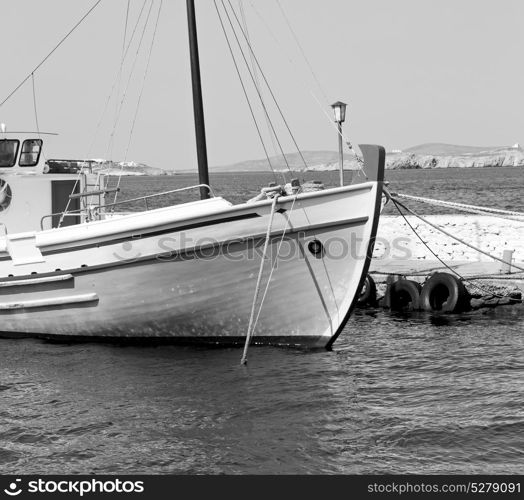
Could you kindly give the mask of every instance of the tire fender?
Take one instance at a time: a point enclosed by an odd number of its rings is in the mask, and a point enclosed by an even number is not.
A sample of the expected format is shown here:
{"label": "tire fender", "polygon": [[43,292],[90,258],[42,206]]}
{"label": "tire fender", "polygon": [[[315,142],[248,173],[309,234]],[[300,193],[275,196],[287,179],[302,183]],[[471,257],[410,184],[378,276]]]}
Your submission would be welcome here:
{"label": "tire fender", "polygon": [[357,307],[363,307],[367,305],[374,306],[376,305],[376,286],[375,282],[372,277],[368,274],[365,279],[357,301]]}
{"label": "tire fender", "polygon": [[423,310],[427,311],[456,312],[460,312],[468,309],[470,300],[470,297],[463,283],[455,276],[448,273],[439,272],[432,275],[423,285],[420,299]]}
{"label": "tire fender", "polygon": [[404,310],[415,311],[420,309],[420,299],[421,285],[415,281],[404,279],[400,279],[389,286],[387,291],[389,302],[389,306],[392,310],[399,311]]}

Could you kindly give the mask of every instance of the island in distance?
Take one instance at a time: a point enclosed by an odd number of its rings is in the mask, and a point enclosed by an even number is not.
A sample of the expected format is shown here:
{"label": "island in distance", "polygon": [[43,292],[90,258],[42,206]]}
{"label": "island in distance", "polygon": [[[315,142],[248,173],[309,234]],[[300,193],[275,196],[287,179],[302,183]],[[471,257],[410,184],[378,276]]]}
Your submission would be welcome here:
{"label": "island in distance", "polygon": [[[440,143],[428,143],[401,150],[388,151],[386,157],[386,168],[391,169],[463,168],[476,167],[493,167],[524,166],[524,151],[518,143],[512,146],[494,147],[482,147],[453,145]],[[286,160],[292,170],[297,171],[325,171],[338,169],[338,151],[303,151],[302,155],[307,165],[306,168],[301,157],[298,153],[286,154]],[[211,167],[211,171],[220,172],[265,171],[268,167],[267,159],[245,161],[217,167]],[[353,154],[345,149],[344,154],[344,169],[358,169],[358,163]],[[281,154],[270,158],[273,168],[278,171],[287,170],[287,166]]]}
{"label": "island in distance", "polygon": [[[386,168],[391,169],[467,168],[478,167],[524,167],[524,151],[518,143],[512,146],[490,147],[463,146],[438,143],[428,143],[401,150],[391,150],[386,153]],[[172,171],[131,161],[125,162],[113,162],[102,159],[76,160],[51,160],[47,161],[50,172],[77,172],[82,167],[88,166],[92,172],[103,172],[107,175],[122,176],[147,176],[170,175],[195,172],[197,168]],[[286,154],[286,161],[281,154],[270,158],[273,169],[277,171],[287,171],[288,167],[295,171],[321,171],[338,170],[338,151],[303,151],[300,156],[297,152]],[[268,159],[244,161],[228,165],[210,167],[211,172],[255,172],[268,170]],[[352,152],[344,151],[344,170],[358,170],[358,162]]]}

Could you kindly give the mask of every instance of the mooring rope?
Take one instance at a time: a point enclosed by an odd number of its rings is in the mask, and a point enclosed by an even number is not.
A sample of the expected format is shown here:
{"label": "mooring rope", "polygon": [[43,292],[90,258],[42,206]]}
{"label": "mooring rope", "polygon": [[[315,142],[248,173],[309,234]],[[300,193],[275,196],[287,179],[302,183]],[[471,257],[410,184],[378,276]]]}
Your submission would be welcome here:
{"label": "mooring rope", "polygon": [[272,265],[271,269],[266,285],[253,326],[253,330],[255,329],[262,310],[263,306],[271,281],[274,271],[276,268],[280,252],[281,247],[283,243],[287,231],[291,226],[291,214],[293,210],[297,197],[296,195],[289,210],[286,224],[283,231],[278,245],[275,259]]}
{"label": "mooring rope", "polygon": [[241,363],[243,365],[247,364],[247,352],[254,329],[255,310],[258,298],[265,261],[270,239],[273,219],[279,195],[277,193],[273,199],[265,240],[262,258],[261,259],[257,281],[251,309],[250,317]]}
{"label": "mooring rope", "polygon": [[[390,195],[390,197],[400,214],[406,223],[419,239],[434,256],[442,264],[450,271],[456,275],[460,280],[468,282],[474,287],[484,293],[487,293],[498,298],[505,298],[498,294],[490,292],[481,286],[470,281],[470,280],[459,273],[439,257],[437,253],[433,251],[428,244],[420,235],[414,227],[410,223],[403,212],[399,209],[401,207],[420,218],[423,221],[433,226],[434,225],[430,223],[416,214],[400,202]],[[434,227],[452,238],[459,239],[446,232],[437,226]],[[463,243],[469,246],[469,244],[458,239]],[[505,260],[498,259],[505,263],[508,264]]]}
{"label": "mooring rope", "polygon": [[[514,217],[524,217],[524,213],[516,211],[498,209],[489,207],[479,206],[447,201],[398,193],[391,193],[391,195],[399,198],[403,198],[418,202],[462,210],[462,211],[475,213],[483,215],[491,215],[495,217],[499,217],[502,215],[506,215]],[[515,220],[514,218],[502,217],[511,220]]]}
{"label": "mooring rope", "polygon": [[475,246],[448,232],[439,226],[429,221],[411,209],[407,207],[399,201],[395,197],[391,196],[394,203],[399,205],[407,211],[427,224],[446,235],[457,241],[462,244],[471,248],[476,251],[493,259],[507,265],[510,265],[524,272],[524,268],[518,266],[511,262],[505,260],[489,253]]}

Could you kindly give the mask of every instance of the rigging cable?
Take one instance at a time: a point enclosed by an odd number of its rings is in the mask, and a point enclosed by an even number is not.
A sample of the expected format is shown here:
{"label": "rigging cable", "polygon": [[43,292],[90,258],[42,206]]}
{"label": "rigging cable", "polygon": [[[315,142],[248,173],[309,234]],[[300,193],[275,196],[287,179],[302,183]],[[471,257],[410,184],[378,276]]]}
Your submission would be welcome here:
{"label": "rigging cable", "polygon": [[[276,183],[278,184],[277,176],[272,164],[266,147],[256,118],[244,83],[241,75],[240,70],[236,61],[233,50],[222,19],[216,0],[214,0],[215,7],[231,56],[238,76],[252,117],[263,149],[267,160],[274,177]],[[285,183],[285,176],[284,181]]]}
{"label": "rigging cable", "polygon": [[59,42],[40,62],[31,72],[31,73],[24,78],[6,98],[0,103],[0,107],[16,93],[22,86],[49,58],[62,44],[80,25],[91,13],[100,3],[103,0],[97,0],[96,2],[72,28]]}
{"label": "rigging cable", "polygon": [[[128,0],[127,3],[126,14],[125,18],[123,39],[122,41],[121,60],[119,69],[118,73],[117,84],[117,90],[116,92],[117,98],[120,93],[121,80],[122,76],[124,59],[125,50],[126,46],[127,30],[129,15],[130,0]],[[118,109],[118,99],[115,99],[115,122],[117,118]],[[112,158],[112,150],[113,144],[111,150],[111,160]]]}
{"label": "rigging cable", "polygon": [[110,141],[108,147],[107,154],[109,154],[109,149],[113,147],[114,137],[116,130],[122,111],[124,105],[131,80],[133,76],[136,64],[142,45],[145,33],[147,27],[154,2],[154,0],[151,0],[149,8],[144,24],[135,55],[130,71],[126,85],[119,104],[117,116],[115,118],[112,131],[110,135]]}
{"label": "rigging cable", "polygon": [[243,35],[249,49],[252,54],[258,68],[274,102],[276,107],[278,110],[280,115],[300,157],[305,167],[308,168],[307,163],[298,145],[286,119],[278,102],[267,79],[255,54],[251,45],[248,40],[239,20],[235,10],[232,6],[230,0],[227,0],[231,10],[236,20],[240,30]]}
{"label": "rigging cable", "polygon": [[[251,69],[252,69],[255,79],[255,84],[258,91],[263,99],[263,92],[260,84],[259,77],[255,62],[252,53],[250,52]],[[272,130],[267,116],[264,115],[269,136],[272,144],[274,156],[278,156],[278,148],[275,136]],[[251,41],[248,30],[247,19],[244,9],[243,4],[243,0],[238,0],[243,25],[250,43]]]}
{"label": "rigging cable", "polygon": [[241,364],[243,365],[247,364],[247,354],[250,341],[254,330],[253,326],[254,322],[256,304],[260,290],[260,286],[266,258],[267,251],[271,237],[271,229],[274,215],[276,211],[276,207],[279,196],[277,193],[273,199],[271,209],[265,240],[264,247],[259,269],[251,310],[248,328],[246,335],[246,337],[243,354],[241,360]]}
{"label": "rigging cable", "polygon": [[[91,156],[91,152],[98,136],[98,134],[104,119],[118,81],[119,75],[121,70],[119,70],[116,75],[112,85],[104,107],[103,111],[96,127],[95,132],[87,153],[86,153],[85,157],[88,158]],[[147,0],[144,0],[142,7],[136,21],[124,54],[122,58],[120,64],[120,68],[123,65],[135,36],[136,30],[141,19]],[[118,92],[115,97],[116,101],[118,98]]]}
{"label": "rigging cable", "polygon": [[[120,66],[105,104],[103,112],[95,130],[91,144],[85,158],[89,158],[97,136],[106,113],[114,90],[121,73],[123,65],[128,53],[130,47],[134,38],[135,33],[145,7],[147,0],[144,0],[143,4],[125,51],[123,54],[120,62]],[[70,207],[71,199],[69,199],[58,223],[58,227],[61,227],[64,218]],[[73,186],[71,194],[75,192],[83,172],[83,169],[81,168]],[[128,17],[128,11],[126,11],[124,34],[124,39],[123,43],[124,45],[127,31]],[[99,185],[100,173],[99,174],[96,183],[96,188]],[[128,3],[128,9],[129,7],[129,1]]]}
{"label": "rigging cable", "polygon": [[325,104],[329,106],[329,102],[322,86],[310,63],[302,46],[299,41],[297,36],[279,0],[275,0],[281,12],[292,35],[305,61],[312,76],[323,96],[325,101]]}
{"label": "rigging cable", "polygon": [[[308,59],[304,50],[292,26],[286,13],[279,0],[275,0],[297,45],[301,53],[312,76],[324,98],[325,104],[326,106],[330,106],[329,102],[322,86]],[[365,173],[362,167],[363,161],[353,148],[351,143],[338,128],[335,123],[327,113],[324,107],[320,106],[328,118],[332,126],[337,130],[337,134],[339,134],[355,157],[359,168],[358,174],[362,172],[365,177]],[[313,93],[313,97],[318,101],[317,97]]]}
{"label": "rigging cable", "polygon": [[[319,108],[327,119],[331,127],[333,127],[337,134],[341,135],[349,150],[357,162],[358,168],[358,175],[362,175],[366,178],[363,168],[363,160],[354,149],[349,140],[344,134],[339,131],[337,126],[330,115],[327,112],[325,108],[330,106],[324,91],[315,75],[309,62],[305,56],[306,64],[309,66],[316,83],[325,100],[325,105],[321,103],[315,92],[301,81],[303,86],[314,99]],[[290,55],[285,50],[282,44],[264,18],[252,2],[250,1],[251,6],[262,22],[271,37],[282,54],[284,54],[293,67],[298,70],[299,69],[296,63]],[[286,20],[301,51],[304,52],[287,18]]]}
{"label": "rigging cable", "polygon": [[[37,101],[36,97],[35,82],[34,75],[33,73],[31,74],[32,84],[33,106],[38,137],[41,141],[41,137],[39,123],[37,108]],[[44,149],[45,148],[41,147],[42,156],[43,156],[45,162],[47,162],[47,160]]]}
{"label": "rigging cable", "polygon": [[[157,16],[149,50],[146,66],[143,77],[142,84],[137,103],[131,127],[127,146],[125,151],[124,158],[124,162],[127,161],[127,156],[130,146],[138,113],[147,76],[156,35],[161,11],[163,0],[160,0]],[[115,193],[113,203],[117,202],[118,188],[120,187],[121,179],[122,175],[119,175],[118,179]]]}
{"label": "rigging cable", "polygon": [[[292,175],[292,171],[290,166],[285,155],[281,144],[276,133],[273,123],[270,117],[266,106],[263,99],[255,85],[255,89],[259,98],[261,105],[275,135],[276,140],[284,160],[289,171]],[[223,0],[221,0],[222,6],[228,19],[230,25],[234,36],[250,77],[254,84],[254,77],[249,67],[249,64],[243,50],[239,39],[234,28],[231,18],[228,13],[225,5]]]}

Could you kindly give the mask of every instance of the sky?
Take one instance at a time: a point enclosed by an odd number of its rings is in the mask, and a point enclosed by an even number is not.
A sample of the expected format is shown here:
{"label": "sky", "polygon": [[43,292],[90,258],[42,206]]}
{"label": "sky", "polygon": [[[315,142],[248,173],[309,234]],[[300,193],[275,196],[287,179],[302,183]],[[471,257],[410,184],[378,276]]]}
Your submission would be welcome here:
{"label": "sky", "polygon": [[[502,146],[524,141],[524,72],[522,50],[524,46],[524,1],[512,0],[230,0],[239,17],[242,3],[252,47],[297,143],[302,150],[336,150],[338,141],[329,104],[339,100],[349,103],[343,133],[353,144],[374,143],[395,150],[429,142],[479,146]],[[196,162],[185,0],[163,0],[149,65],[147,61],[160,0],[128,0],[115,0],[104,0],[33,75],[39,130],[60,134],[46,142],[48,158],[108,158],[116,161],[131,160],[170,170],[196,169]],[[196,5],[209,164],[216,166],[265,157],[238,79],[212,0],[196,0]],[[2,76],[0,80],[0,103],[25,78],[90,8],[96,0],[20,0],[2,3]],[[32,78],[0,108],[0,120],[11,130],[36,130]],[[283,150],[294,153],[295,145],[273,104],[266,86],[260,87]],[[255,89],[243,69],[255,114],[270,156],[279,152],[273,143]],[[124,31],[131,46],[121,66]],[[140,51],[137,43],[146,25]],[[143,23],[152,5],[148,24]],[[130,36],[138,18],[135,37]]]}

